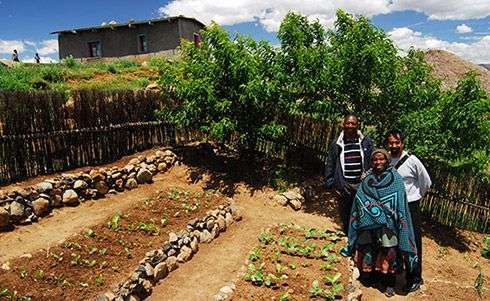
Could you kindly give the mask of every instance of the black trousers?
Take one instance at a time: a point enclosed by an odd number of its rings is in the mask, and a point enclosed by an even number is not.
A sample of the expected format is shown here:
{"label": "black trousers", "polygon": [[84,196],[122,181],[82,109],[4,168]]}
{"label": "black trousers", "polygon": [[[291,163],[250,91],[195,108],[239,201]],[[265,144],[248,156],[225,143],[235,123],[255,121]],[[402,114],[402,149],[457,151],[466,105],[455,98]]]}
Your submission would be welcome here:
{"label": "black trousers", "polygon": [[420,282],[422,279],[422,247],[421,224],[420,199],[419,201],[414,201],[408,203],[413,225],[415,240],[419,260],[417,265],[412,272],[407,271],[407,279],[406,279],[408,283]]}
{"label": "black trousers", "polygon": [[356,192],[354,191],[346,191],[342,193],[341,192],[340,209],[340,214],[342,223],[343,231],[347,236],[348,234],[350,219],[350,215],[353,202]]}

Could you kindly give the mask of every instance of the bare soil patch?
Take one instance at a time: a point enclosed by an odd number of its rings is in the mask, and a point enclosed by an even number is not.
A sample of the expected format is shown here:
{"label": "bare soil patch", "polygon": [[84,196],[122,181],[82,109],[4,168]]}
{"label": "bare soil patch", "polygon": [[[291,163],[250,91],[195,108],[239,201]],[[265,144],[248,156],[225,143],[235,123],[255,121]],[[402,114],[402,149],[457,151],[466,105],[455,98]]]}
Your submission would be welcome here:
{"label": "bare soil patch", "polygon": [[204,215],[206,211],[226,202],[225,198],[218,193],[185,187],[172,187],[152,195],[133,204],[131,208],[115,214],[105,222],[86,229],[81,233],[70,238],[60,245],[34,253],[31,258],[17,258],[10,261],[10,271],[0,271],[0,281],[3,289],[7,288],[10,295],[15,291],[17,295],[34,300],[85,300],[94,299],[98,292],[106,290],[113,284],[122,280],[137,264],[147,251],[154,249],[168,239],[168,232],[184,229],[189,220]]}

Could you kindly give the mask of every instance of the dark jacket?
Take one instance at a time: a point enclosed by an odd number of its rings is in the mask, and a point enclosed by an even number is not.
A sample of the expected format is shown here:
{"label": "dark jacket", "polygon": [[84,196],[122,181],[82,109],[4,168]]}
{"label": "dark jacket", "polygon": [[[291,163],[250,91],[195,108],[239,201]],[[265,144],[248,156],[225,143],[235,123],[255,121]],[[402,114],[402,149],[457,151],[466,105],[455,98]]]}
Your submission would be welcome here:
{"label": "dark jacket", "polygon": [[[337,140],[332,143],[325,167],[325,187],[329,190],[334,188],[341,193],[348,191],[347,184],[343,175],[342,162],[342,151],[344,143],[343,142],[343,131],[339,136]],[[363,172],[369,170],[370,166],[370,159],[373,149],[373,145],[371,139],[362,135],[359,131],[359,136],[361,139],[361,153],[363,157],[363,165],[362,163]]]}

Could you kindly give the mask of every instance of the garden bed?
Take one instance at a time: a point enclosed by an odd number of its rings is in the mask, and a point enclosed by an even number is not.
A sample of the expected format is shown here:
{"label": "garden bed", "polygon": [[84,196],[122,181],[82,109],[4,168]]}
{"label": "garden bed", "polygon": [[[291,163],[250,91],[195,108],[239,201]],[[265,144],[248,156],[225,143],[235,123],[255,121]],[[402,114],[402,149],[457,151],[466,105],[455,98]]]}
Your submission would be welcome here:
{"label": "garden bed", "polygon": [[205,212],[227,202],[226,198],[213,191],[193,191],[177,187],[156,193],[151,197],[136,203],[131,209],[116,213],[105,223],[92,227],[56,246],[33,254],[28,254],[4,264],[8,271],[0,269],[0,300],[93,300],[100,292],[108,291],[113,285],[125,280],[149,250],[154,250],[167,241],[169,233],[185,229],[189,220],[203,216]]}
{"label": "garden bed", "polygon": [[286,225],[282,224],[264,231],[258,236],[259,244],[256,248],[252,249],[248,257],[246,270],[242,278],[236,285],[236,289],[233,295],[233,300],[305,300],[309,299],[318,300],[329,300],[340,299],[346,296],[345,288],[349,279],[348,261],[337,253],[344,243],[339,233],[327,230],[323,231],[312,228],[305,228],[295,225]]}

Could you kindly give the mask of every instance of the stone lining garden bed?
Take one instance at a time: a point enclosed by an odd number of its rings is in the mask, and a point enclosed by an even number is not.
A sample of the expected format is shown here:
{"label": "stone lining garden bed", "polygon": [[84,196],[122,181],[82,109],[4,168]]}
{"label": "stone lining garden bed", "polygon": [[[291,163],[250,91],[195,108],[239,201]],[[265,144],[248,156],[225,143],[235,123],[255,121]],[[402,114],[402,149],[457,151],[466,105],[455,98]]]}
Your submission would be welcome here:
{"label": "stone lining garden bed", "polygon": [[165,172],[180,162],[177,157],[171,150],[157,150],[153,155],[136,157],[123,167],[99,168],[90,169],[82,173],[66,174],[41,182],[34,186],[14,189],[10,191],[0,191],[0,229],[11,229],[16,225],[28,224],[48,215],[52,210],[65,206],[76,206],[81,202],[103,198],[107,194],[114,194],[128,190],[134,189],[143,184],[151,183],[155,174]]}
{"label": "stone lining garden bed", "polygon": [[[222,220],[219,216],[213,223],[213,218],[207,218],[205,225],[198,218],[208,213],[212,214],[225,212],[224,218],[225,226],[230,223],[230,207],[218,207],[229,203],[229,199],[212,190],[191,190],[180,187],[173,187],[157,193],[134,204],[132,208],[115,214],[105,222],[89,228],[54,247],[25,255],[5,263],[0,270],[0,300],[75,300],[94,300],[100,294],[112,289],[121,292],[119,284],[124,284],[128,276],[134,275],[134,269],[149,260],[157,264],[158,250],[170,251],[169,246],[175,251],[174,258],[183,262],[187,258],[183,255],[190,250],[183,248],[195,247],[195,238],[198,232],[189,231],[191,228],[200,231],[199,242],[214,238],[218,229],[222,230]],[[164,274],[162,268],[155,265],[151,267],[157,271],[156,278],[151,279],[152,283]],[[182,245],[181,251],[174,250],[175,243]],[[212,208],[224,208],[213,211],[209,212]],[[183,229],[189,230],[183,237]],[[157,252],[148,253],[148,250],[157,250]],[[171,244],[167,244],[170,235]]]}

